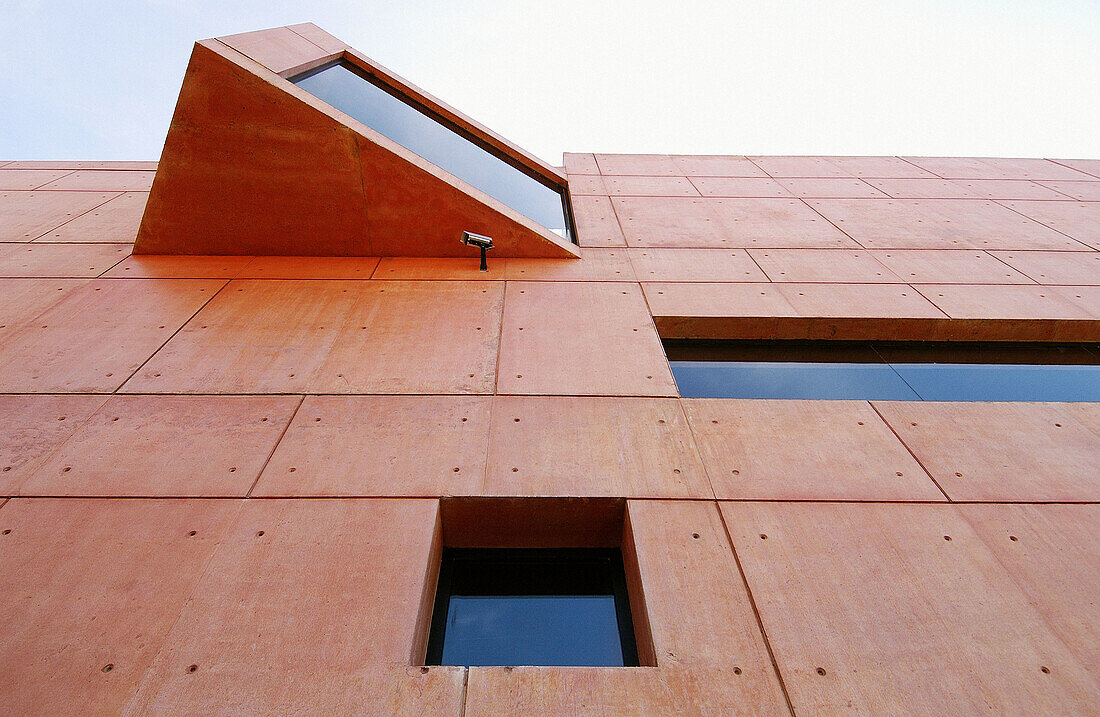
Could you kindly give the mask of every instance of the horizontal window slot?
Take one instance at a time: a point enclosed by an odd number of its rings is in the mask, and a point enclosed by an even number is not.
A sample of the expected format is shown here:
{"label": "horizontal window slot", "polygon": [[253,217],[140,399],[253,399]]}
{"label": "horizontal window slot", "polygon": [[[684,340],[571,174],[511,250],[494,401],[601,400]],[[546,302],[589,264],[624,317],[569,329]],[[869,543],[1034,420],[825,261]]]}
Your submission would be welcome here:
{"label": "horizontal window slot", "polygon": [[665,348],[682,397],[785,399],[827,399],[965,401],[1100,401],[1100,351],[1096,344],[999,344],[987,343],[774,341],[665,341]]}

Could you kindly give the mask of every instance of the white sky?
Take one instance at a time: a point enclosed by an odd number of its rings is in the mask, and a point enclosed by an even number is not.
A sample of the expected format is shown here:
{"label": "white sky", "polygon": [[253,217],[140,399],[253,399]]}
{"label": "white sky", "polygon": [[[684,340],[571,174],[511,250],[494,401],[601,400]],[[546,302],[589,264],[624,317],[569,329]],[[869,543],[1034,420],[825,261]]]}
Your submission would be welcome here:
{"label": "white sky", "polygon": [[306,21],[313,21],[379,62],[554,165],[565,151],[755,154],[905,154],[1100,158],[1100,0],[907,0],[812,2],[757,0],[750,2],[638,2],[481,0],[477,2],[326,0],[152,0],[145,2],[70,0],[0,0],[0,159],[156,159],[159,155],[191,48],[196,39]]}

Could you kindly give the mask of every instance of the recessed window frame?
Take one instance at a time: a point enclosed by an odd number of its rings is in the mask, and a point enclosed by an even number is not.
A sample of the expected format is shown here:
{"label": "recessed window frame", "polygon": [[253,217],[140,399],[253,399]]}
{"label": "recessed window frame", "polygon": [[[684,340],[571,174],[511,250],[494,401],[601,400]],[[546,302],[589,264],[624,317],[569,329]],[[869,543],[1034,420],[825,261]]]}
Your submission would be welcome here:
{"label": "recessed window frame", "polygon": [[[1093,383],[1085,383],[1081,393],[1072,395],[1073,382],[1087,381],[1094,373],[1100,382],[1100,345],[1090,342],[989,342],[786,340],[704,340],[664,339],[664,348],[681,395],[690,398],[842,400],[985,401],[1097,401]],[[1047,369],[1052,379],[1061,374],[1061,385],[1045,386],[1032,382],[1030,393],[1018,383],[1021,377],[1041,379]],[[701,385],[721,385],[721,372],[727,365],[730,370],[730,390],[705,390]],[[708,378],[704,363],[714,364],[715,373]],[[1067,385],[1064,375],[1077,372],[1083,378],[1073,377]],[[1085,371],[1074,372],[1066,366],[1089,366]],[[744,388],[755,380],[760,390],[749,391]],[[1022,369],[1013,377],[1007,375],[1013,365]],[[693,364],[700,364],[693,377],[689,371]],[[813,380],[833,380],[816,387]]]}
{"label": "recessed window frame", "polygon": [[[506,559],[533,563],[608,560],[623,667],[641,666],[623,555],[620,548],[443,548],[427,644],[425,665],[441,665],[446,641],[446,626],[455,578],[456,564],[465,561],[492,561]],[[500,666],[512,666],[501,661]]]}

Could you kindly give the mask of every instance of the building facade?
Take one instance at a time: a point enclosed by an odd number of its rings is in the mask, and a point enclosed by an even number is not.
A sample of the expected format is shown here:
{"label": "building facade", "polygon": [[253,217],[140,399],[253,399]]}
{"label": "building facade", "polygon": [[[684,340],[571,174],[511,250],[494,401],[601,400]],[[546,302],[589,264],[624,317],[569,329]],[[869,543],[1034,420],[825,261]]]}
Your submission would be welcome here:
{"label": "building facade", "polygon": [[[285,713],[325,714],[1083,714],[1100,712],[1100,387],[1100,160],[565,154],[563,168],[547,166],[313,26],[303,24],[197,44],[160,163],[0,162],[0,713],[10,714]],[[458,558],[497,550],[556,556],[613,555],[622,574],[612,623],[624,665],[447,662],[439,588],[461,592]],[[436,160],[399,133],[417,118],[390,125],[304,79],[344,65],[358,78],[452,133]],[[520,596],[592,596],[604,589],[556,572],[553,584]],[[594,616],[549,640],[558,646],[595,635]],[[460,242],[464,230],[494,238],[483,272],[477,246]]]}

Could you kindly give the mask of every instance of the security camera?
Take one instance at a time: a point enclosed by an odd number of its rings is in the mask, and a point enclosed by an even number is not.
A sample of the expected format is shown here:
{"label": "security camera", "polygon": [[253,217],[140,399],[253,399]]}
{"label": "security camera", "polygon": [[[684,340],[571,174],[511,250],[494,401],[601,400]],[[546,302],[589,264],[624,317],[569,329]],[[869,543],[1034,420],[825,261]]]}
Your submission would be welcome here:
{"label": "security camera", "polygon": [[467,232],[463,232],[461,242],[466,245],[472,245],[487,250],[493,248],[493,239],[490,237],[466,231]]}
{"label": "security camera", "polygon": [[465,245],[470,245],[480,248],[481,261],[480,266],[480,271],[488,271],[487,266],[486,251],[493,248],[493,241],[490,237],[466,231],[462,234],[461,242]]}

